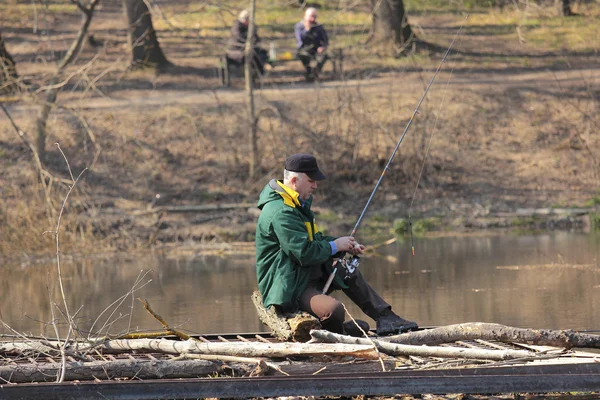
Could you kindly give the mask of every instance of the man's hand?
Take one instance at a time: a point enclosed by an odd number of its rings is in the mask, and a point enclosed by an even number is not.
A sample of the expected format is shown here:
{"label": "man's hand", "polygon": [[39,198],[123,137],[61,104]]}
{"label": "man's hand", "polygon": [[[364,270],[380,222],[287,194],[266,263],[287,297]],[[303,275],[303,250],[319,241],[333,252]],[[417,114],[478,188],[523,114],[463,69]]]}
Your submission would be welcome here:
{"label": "man's hand", "polygon": [[326,48],[322,46],[320,47],[318,47],[317,50],[318,53],[321,54],[324,52],[325,52]]}
{"label": "man's hand", "polygon": [[336,246],[338,251],[347,252],[353,255],[364,254],[365,246],[360,244],[355,241],[354,237],[350,236],[346,236],[337,238],[334,242]]}
{"label": "man's hand", "polygon": [[349,253],[355,256],[362,254],[364,254],[365,246],[361,244],[357,243],[356,242],[353,248],[349,250]]}

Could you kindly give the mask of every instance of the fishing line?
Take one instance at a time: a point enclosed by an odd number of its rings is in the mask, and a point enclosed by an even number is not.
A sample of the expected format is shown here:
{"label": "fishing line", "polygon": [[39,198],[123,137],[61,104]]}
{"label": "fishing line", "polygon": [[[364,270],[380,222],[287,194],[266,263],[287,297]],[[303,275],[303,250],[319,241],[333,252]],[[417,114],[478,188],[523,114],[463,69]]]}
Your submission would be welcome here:
{"label": "fishing line", "polygon": [[[377,182],[350,235],[354,236],[360,224],[380,185],[394,158],[423,102],[435,80],[436,77],[449,54],[457,38],[464,26],[463,22],[443,56],[417,105],[393,151],[382,172]],[[334,260],[332,265],[333,269],[323,288],[322,293],[326,294],[335,276],[338,269],[338,262],[346,272],[346,278],[350,277],[359,266],[359,257],[355,255],[349,260],[345,259],[346,250]],[[411,233],[412,236],[412,228]]]}
{"label": "fishing line", "polygon": [[[412,255],[415,256],[415,246],[412,225],[412,220],[410,215],[415,198],[417,194],[417,190],[425,169],[425,163],[431,147],[431,143],[436,133],[438,121],[439,121],[442,108],[444,104],[450,83],[450,79],[452,79],[452,75],[454,72],[454,68],[456,65],[456,60],[455,58],[450,69],[450,75],[447,80],[442,93],[442,99],[438,108],[438,113],[433,124],[433,129],[429,138],[421,166],[421,170],[417,179],[417,183],[408,207],[408,224],[410,232],[410,247]],[[456,38],[462,28],[462,24],[455,37]],[[451,43],[450,48],[453,47]],[[454,43],[453,39],[452,43]]]}

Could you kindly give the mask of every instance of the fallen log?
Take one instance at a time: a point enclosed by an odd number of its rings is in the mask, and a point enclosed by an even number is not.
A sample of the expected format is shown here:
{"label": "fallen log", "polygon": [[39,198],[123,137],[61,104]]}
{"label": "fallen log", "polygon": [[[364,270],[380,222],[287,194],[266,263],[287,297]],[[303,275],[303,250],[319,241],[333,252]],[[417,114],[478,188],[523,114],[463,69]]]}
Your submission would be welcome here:
{"label": "fallen log", "polygon": [[276,363],[280,371],[292,375],[306,375],[352,373],[358,373],[365,374],[373,372],[382,372],[382,362],[384,365],[383,370],[390,371],[402,363],[401,361],[391,358],[384,360],[354,360],[341,363],[313,361],[308,362],[300,361],[288,361]]}
{"label": "fallen log", "polygon": [[[365,359],[377,359],[377,352],[372,345],[321,344],[280,342],[273,343],[255,342],[200,342],[195,340],[179,341],[164,339],[114,339],[94,346],[83,343],[77,343],[77,352],[82,354],[92,350],[110,354],[130,353],[135,352],[173,354],[173,355],[192,354],[226,355],[240,357],[256,357],[283,358],[293,356],[350,356]],[[38,342],[32,341],[26,343],[8,342],[0,344],[0,354],[32,354],[37,349],[43,349],[46,355],[56,355],[60,353],[60,349],[42,345]],[[74,347],[69,347],[67,351],[74,352]]]}
{"label": "fallen log", "polygon": [[[186,359],[178,360],[123,360],[80,362],[66,362],[65,367],[65,381],[71,381],[142,379],[176,379],[215,376],[254,376],[257,368],[243,361],[235,362],[225,360]],[[381,371],[380,362],[375,360],[356,360],[348,363],[314,362],[292,362],[288,361],[276,363],[272,362],[267,363],[266,375],[287,374],[304,375],[346,373],[364,373]],[[62,363],[11,363],[7,365],[0,366],[0,382],[13,384],[20,383],[47,382],[54,382],[62,367]],[[387,371],[393,369],[395,365],[395,360],[386,360]]]}
{"label": "fallen log", "polygon": [[500,361],[512,359],[535,358],[535,352],[520,350],[497,350],[473,349],[454,347],[436,347],[409,345],[392,343],[377,339],[358,338],[334,333],[324,330],[313,330],[310,335],[314,340],[319,342],[334,343],[359,344],[374,344],[380,352],[393,356],[411,356],[467,359],[490,360]]}
{"label": "fallen log", "polygon": [[595,270],[598,268],[596,264],[538,264],[536,265],[514,265],[500,266],[496,266],[496,269],[501,270],[509,270],[516,271],[520,270],[551,269],[564,269],[587,270]]}
{"label": "fallen log", "polygon": [[43,343],[37,340],[27,341],[18,340],[20,341],[0,342],[0,354],[25,354],[29,353],[38,354],[54,354],[58,351],[60,347],[60,343],[56,342],[57,341]]}
{"label": "fallen log", "polygon": [[577,216],[586,215],[596,211],[595,208],[541,208],[537,209],[533,208],[521,208],[513,212],[501,212],[493,213],[494,216],[501,217],[524,217],[547,216],[551,215],[564,216]]}
{"label": "fallen log", "polygon": [[[116,360],[112,361],[70,362],[65,363],[65,381],[125,378],[147,379],[188,378],[227,373],[231,374],[232,366],[224,367],[223,363],[204,360],[183,360],[179,361],[163,360]],[[0,381],[12,383],[43,382],[54,382],[62,369],[62,363],[32,363],[28,364],[16,363],[0,366]],[[237,376],[247,373],[237,366],[236,370]]]}
{"label": "fallen log", "polygon": [[133,215],[138,216],[162,212],[169,212],[182,213],[193,212],[216,211],[222,210],[243,209],[252,208],[257,205],[253,203],[242,203],[238,204],[223,204],[201,205],[192,205],[170,206],[159,206],[147,209],[148,210],[137,210],[132,213]]}
{"label": "fallen log", "polygon": [[134,340],[114,339],[95,348],[104,353],[126,353],[134,351],[141,352],[153,352],[169,354],[210,354],[227,355],[241,357],[258,357],[281,358],[293,356],[349,356],[366,359],[377,359],[377,353],[373,345],[359,345],[296,343],[226,342],[177,341],[162,339],[140,339]]}
{"label": "fallen log", "polygon": [[600,335],[581,333],[570,330],[546,330],[517,328],[498,324],[490,323],[472,322],[429,329],[381,338],[382,340],[400,344],[423,345],[433,345],[458,341],[479,339],[486,340],[494,340],[509,343],[520,343],[544,346],[561,347],[569,350],[574,347],[587,348],[600,348]]}
{"label": "fallen log", "polygon": [[263,304],[261,295],[258,291],[254,291],[251,297],[261,322],[271,329],[273,336],[282,341],[307,342],[310,338],[310,331],[314,329],[321,329],[321,324],[317,318],[306,312],[300,312],[288,314],[280,313],[273,307],[266,309]]}

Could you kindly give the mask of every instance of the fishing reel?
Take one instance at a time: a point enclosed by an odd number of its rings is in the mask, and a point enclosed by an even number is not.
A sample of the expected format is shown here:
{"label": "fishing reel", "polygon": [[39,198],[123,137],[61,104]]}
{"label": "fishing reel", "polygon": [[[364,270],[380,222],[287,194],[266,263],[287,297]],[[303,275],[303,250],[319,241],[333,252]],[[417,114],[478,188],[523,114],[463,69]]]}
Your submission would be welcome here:
{"label": "fishing reel", "polygon": [[330,286],[332,283],[337,271],[341,268],[344,270],[344,280],[350,279],[356,276],[360,262],[360,258],[358,256],[354,256],[347,260],[342,254],[344,253],[338,253],[341,257],[336,258],[333,265],[333,270],[329,276],[323,288],[322,293],[324,294],[328,294]]}
{"label": "fishing reel", "polygon": [[344,280],[350,279],[351,278],[355,276],[357,271],[360,264],[360,259],[357,255],[353,256],[349,259],[344,258],[340,259],[340,263],[342,267],[344,270]]}

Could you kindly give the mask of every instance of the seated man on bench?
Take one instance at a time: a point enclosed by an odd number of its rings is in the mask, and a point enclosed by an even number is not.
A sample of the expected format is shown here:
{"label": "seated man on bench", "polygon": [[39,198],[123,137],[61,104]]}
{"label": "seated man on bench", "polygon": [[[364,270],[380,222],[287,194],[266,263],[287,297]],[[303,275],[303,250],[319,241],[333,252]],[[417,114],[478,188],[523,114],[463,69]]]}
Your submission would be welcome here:
{"label": "seated man on bench", "polygon": [[[234,23],[231,30],[231,34],[227,44],[226,54],[228,59],[240,66],[244,64],[245,52],[245,47],[248,35],[249,15],[248,10],[242,10],[239,14],[238,18]],[[254,52],[253,66],[260,75],[264,74],[264,66],[268,58],[267,51],[259,47],[260,39],[257,33],[257,28],[255,25],[254,36],[254,45],[253,54]]]}
{"label": "seated man on bench", "polygon": [[[317,10],[312,7],[308,7],[305,12],[304,18],[295,25],[295,34],[297,45],[297,56],[300,60],[305,68],[305,80],[312,81],[317,78],[328,58],[326,51],[328,46],[328,36],[323,26],[317,23]],[[311,67],[311,61],[317,62],[315,68]]]}

